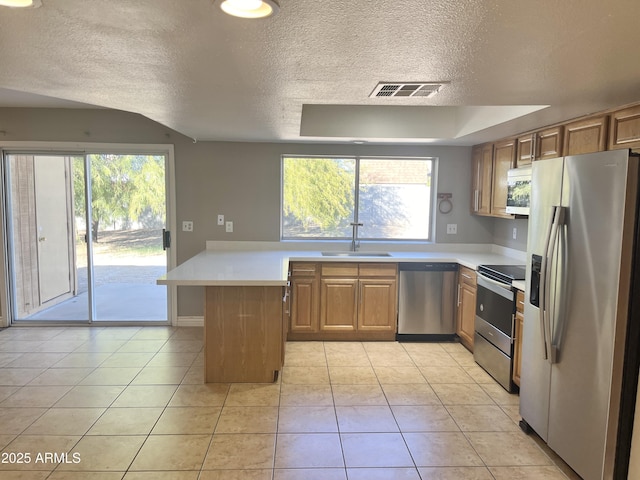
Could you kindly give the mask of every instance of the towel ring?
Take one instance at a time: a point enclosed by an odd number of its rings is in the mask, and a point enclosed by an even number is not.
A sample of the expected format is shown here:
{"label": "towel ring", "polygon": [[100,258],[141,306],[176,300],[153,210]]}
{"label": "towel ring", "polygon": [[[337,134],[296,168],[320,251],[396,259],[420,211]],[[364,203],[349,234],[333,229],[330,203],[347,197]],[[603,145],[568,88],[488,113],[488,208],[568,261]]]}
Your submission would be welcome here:
{"label": "towel ring", "polygon": [[452,211],[453,207],[453,205],[450,199],[448,198],[441,198],[438,204],[438,211],[442,214],[448,214]]}

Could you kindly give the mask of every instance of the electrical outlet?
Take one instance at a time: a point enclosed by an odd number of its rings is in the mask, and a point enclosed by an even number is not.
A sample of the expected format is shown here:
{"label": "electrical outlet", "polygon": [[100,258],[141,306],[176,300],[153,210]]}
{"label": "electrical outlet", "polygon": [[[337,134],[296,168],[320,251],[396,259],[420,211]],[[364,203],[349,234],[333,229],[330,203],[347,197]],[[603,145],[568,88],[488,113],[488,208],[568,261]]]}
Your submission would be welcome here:
{"label": "electrical outlet", "polygon": [[517,238],[517,227],[513,227],[512,236],[512,237],[515,241]]}
{"label": "electrical outlet", "polygon": [[231,221],[227,221],[225,225],[225,229],[227,233],[232,233],[233,231],[233,222]]}
{"label": "electrical outlet", "polygon": [[219,226],[223,226],[225,225],[224,216],[223,214],[218,214],[217,219],[217,225]]}
{"label": "electrical outlet", "polygon": [[185,232],[193,232],[193,221],[183,221],[182,224],[182,231]]}
{"label": "electrical outlet", "polygon": [[457,224],[447,224],[447,234],[457,234]]}

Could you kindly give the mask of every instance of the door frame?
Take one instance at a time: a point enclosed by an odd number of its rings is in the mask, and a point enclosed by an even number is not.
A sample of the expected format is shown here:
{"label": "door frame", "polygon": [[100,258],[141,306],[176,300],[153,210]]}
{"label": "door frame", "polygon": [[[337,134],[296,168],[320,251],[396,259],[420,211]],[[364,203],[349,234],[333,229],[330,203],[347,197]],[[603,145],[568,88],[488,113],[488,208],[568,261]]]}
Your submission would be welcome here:
{"label": "door frame", "polygon": [[[165,167],[166,216],[166,224],[169,231],[176,232],[177,223],[176,218],[175,171],[175,157],[173,144],[147,144],[113,143],[18,141],[0,142],[0,156],[4,156],[6,151],[21,150],[36,154],[54,154],[85,155],[106,153],[119,154],[164,155],[166,160]],[[0,273],[0,328],[9,326],[13,323],[10,287],[10,273],[8,263],[9,239],[5,219],[5,213],[8,206],[4,179],[6,175],[3,160],[0,164],[0,171],[2,178],[0,182],[0,218],[1,226],[0,259],[4,267]],[[176,326],[178,317],[177,312],[177,286],[167,286],[167,324]],[[167,257],[167,271],[176,266],[177,251],[175,240],[177,236],[174,233]],[[121,321],[112,323],[122,326],[130,324],[140,325],[140,322],[128,322]],[[99,322],[100,326],[111,322]],[[149,325],[158,324],[150,321]],[[45,325],[53,325],[48,321]]]}

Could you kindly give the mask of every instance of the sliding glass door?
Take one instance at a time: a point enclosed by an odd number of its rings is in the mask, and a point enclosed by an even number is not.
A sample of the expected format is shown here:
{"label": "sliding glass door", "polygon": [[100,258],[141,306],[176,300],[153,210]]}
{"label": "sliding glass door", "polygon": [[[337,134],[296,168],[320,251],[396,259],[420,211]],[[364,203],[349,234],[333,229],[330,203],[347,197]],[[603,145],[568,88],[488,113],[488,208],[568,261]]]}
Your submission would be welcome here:
{"label": "sliding glass door", "polygon": [[84,199],[85,192],[74,192],[71,180],[78,159],[83,165],[83,157],[60,155],[11,154],[6,156],[8,203],[8,218],[9,254],[11,267],[13,319],[54,320],[62,316],[69,321],[89,321],[89,306],[86,293],[87,257],[82,244],[78,242],[81,231],[78,227],[73,206],[76,193]]}
{"label": "sliding glass door", "polygon": [[155,280],[167,271],[167,252],[163,247],[163,232],[166,227],[166,155],[101,154],[23,153],[17,152],[4,154],[7,229],[12,317],[14,321],[37,322],[153,322],[166,323],[168,319],[167,287],[155,285]]}
{"label": "sliding glass door", "polygon": [[163,231],[166,227],[165,163],[165,156],[141,155],[91,154],[88,158],[91,174],[91,222],[90,226],[92,245],[94,321],[167,321],[167,287],[156,285],[156,279],[167,271],[167,256],[163,246]]}

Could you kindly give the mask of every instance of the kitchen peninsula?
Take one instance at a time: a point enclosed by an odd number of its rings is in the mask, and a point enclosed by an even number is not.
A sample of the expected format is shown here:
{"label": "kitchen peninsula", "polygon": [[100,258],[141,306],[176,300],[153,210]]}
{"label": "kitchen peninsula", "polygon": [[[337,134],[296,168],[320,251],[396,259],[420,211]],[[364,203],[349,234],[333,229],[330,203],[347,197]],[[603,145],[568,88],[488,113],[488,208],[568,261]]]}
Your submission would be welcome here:
{"label": "kitchen peninsula", "polygon": [[524,261],[524,253],[488,245],[466,245],[430,246],[431,251],[387,251],[386,257],[367,252],[367,256],[324,256],[319,250],[304,250],[282,249],[286,244],[263,242],[207,242],[207,248],[158,279],[158,285],[205,286],[204,316],[205,382],[274,382],[284,362],[285,346],[288,327],[288,270],[290,261],[325,262],[391,263],[420,261],[454,262],[474,270],[482,263],[506,264]]}

